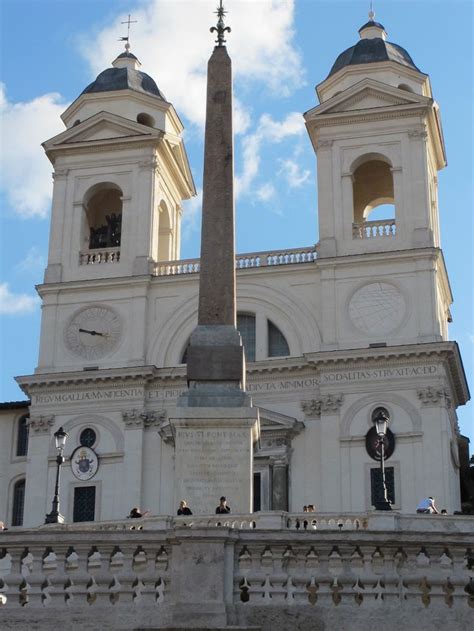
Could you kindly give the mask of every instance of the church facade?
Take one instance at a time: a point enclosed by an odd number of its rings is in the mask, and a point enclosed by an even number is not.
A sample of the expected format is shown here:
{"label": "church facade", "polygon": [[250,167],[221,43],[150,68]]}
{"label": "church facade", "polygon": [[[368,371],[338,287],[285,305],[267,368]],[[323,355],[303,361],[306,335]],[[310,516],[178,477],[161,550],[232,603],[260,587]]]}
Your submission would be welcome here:
{"label": "church facade", "polygon": [[[440,243],[436,173],[447,164],[440,117],[428,76],[419,70],[405,50],[387,41],[383,26],[371,20],[360,29],[360,41],[339,56],[326,79],[316,87],[320,103],[303,115],[317,158],[319,243],[298,249],[242,254],[236,258],[238,326],[243,338],[247,363],[247,389],[260,413],[261,437],[254,454],[254,510],[299,512],[305,504],[314,504],[319,513],[369,512],[380,497],[381,483],[373,420],[380,409],[389,417],[386,469],[389,498],[394,509],[410,514],[421,498],[432,494],[449,513],[460,509],[457,408],[470,398],[458,346],[447,337],[452,298]],[[43,144],[55,171],[48,264],[41,287],[42,317],[38,366],[33,374],[16,379],[31,402],[0,405],[0,504],[7,512],[0,516],[10,525],[36,526],[44,522],[54,491],[56,471],[54,433],[60,426],[68,433],[61,482],[61,510],[67,522],[122,519],[137,505],[159,516],[176,512],[173,422],[177,399],[186,387],[186,349],[197,320],[199,260],[180,260],[181,203],[196,194],[177,112],[129,51],[124,52],[78,97],[62,116],[67,130]],[[370,213],[382,206],[392,212],[380,220]]]}

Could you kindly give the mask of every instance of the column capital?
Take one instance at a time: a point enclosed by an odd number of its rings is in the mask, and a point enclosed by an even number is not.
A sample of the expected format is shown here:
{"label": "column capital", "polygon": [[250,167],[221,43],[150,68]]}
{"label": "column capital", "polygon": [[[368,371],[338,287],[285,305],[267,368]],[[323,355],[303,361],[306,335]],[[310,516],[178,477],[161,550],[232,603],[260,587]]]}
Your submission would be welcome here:
{"label": "column capital", "polygon": [[122,411],[122,417],[126,429],[144,429],[152,427],[159,427],[166,418],[166,410],[150,411],[133,409]]}
{"label": "column capital", "polygon": [[325,395],[321,395],[319,398],[301,402],[301,407],[303,411],[308,418],[319,418],[323,412],[324,413],[338,412],[342,404],[344,398],[344,394],[329,394]]}
{"label": "column capital", "polygon": [[417,390],[417,395],[421,402],[423,406],[435,406],[444,405],[449,408],[451,405],[451,400],[448,393],[445,388],[439,387],[433,387],[429,386],[429,387]]}
{"label": "column capital", "polygon": [[28,425],[30,432],[33,432],[37,434],[47,434],[50,432],[50,428],[54,425],[54,415],[43,416],[41,415],[39,416],[33,416],[29,418]]}

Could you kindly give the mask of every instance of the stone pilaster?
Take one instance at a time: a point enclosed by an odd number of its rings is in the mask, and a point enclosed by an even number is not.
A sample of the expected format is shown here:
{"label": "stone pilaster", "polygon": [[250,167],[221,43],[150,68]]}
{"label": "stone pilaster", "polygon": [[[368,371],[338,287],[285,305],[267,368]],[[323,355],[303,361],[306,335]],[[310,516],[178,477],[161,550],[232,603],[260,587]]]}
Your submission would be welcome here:
{"label": "stone pilaster", "polygon": [[288,511],[288,464],[286,459],[277,459],[273,462],[272,471],[272,510],[283,511]]}
{"label": "stone pilaster", "polygon": [[25,489],[24,526],[35,526],[44,522],[45,516],[51,509],[51,502],[53,495],[45,496],[45,489],[49,494],[48,481],[48,456],[54,423],[54,415],[45,416],[33,414],[29,420],[29,438],[26,477],[27,483]]}

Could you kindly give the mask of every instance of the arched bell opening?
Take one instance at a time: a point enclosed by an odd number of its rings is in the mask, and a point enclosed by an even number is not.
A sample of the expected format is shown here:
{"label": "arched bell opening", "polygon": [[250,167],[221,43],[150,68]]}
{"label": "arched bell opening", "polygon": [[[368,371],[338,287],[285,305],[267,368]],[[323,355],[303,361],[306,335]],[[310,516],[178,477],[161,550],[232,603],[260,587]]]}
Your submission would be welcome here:
{"label": "arched bell opening", "polygon": [[395,211],[394,184],[391,164],[384,159],[374,156],[370,156],[353,170],[353,238],[365,238],[389,236],[395,236]]}
{"label": "arched bell opening", "polygon": [[89,191],[84,200],[85,218],[86,223],[85,240],[90,250],[120,247],[121,243],[122,211],[122,197],[123,193],[119,187],[112,183],[104,183],[95,186]]}

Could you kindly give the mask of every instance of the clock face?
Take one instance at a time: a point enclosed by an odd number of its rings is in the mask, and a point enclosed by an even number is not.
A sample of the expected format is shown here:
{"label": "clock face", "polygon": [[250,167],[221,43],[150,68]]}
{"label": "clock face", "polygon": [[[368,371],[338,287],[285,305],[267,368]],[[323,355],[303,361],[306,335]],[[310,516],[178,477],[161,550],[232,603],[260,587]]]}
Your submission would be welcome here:
{"label": "clock face", "polygon": [[75,354],[86,359],[94,359],[103,357],[112,353],[121,337],[122,327],[120,318],[114,310],[103,306],[90,306],[80,310],[73,315],[66,326],[64,336],[65,342],[68,349]]}

